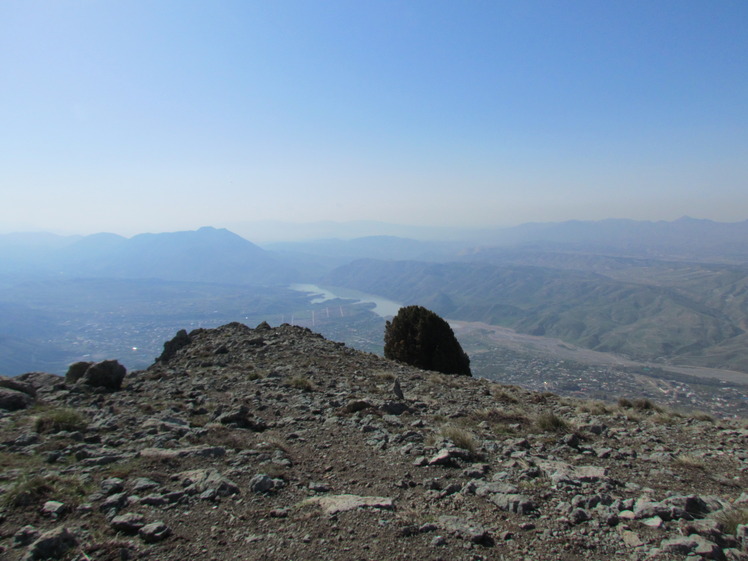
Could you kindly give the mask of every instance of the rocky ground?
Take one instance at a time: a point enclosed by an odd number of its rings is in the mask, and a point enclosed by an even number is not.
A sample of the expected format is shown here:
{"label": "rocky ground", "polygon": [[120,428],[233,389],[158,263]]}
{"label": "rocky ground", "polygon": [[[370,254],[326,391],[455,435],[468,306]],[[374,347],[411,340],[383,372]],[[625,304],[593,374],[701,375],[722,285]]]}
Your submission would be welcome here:
{"label": "rocky ground", "polygon": [[230,324],[216,329],[183,333],[167,345],[163,357],[147,370],[124,374],[115,364],[79,365],[64,378],[39,372],[0,380],[0,551],[2,559],[124,560],[129,559],[177,560],[324,559],[336,560],[429,559],[461,560],[720,559],[748,560],[747,427],[742,421],[715,419],[706,415],[684,416],[644,400],[623,401],[617,406],[544,394],[482,380],[418,370],[344,347],[299,327]]}

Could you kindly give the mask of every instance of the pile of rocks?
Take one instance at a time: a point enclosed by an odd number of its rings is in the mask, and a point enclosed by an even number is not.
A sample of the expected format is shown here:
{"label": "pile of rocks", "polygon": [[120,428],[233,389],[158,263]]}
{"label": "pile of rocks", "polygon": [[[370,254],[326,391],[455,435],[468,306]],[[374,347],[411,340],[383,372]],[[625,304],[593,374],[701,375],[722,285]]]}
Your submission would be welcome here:
{"label": "pile of rocks", "polygon": [[483,380],[423,371],[350,349],[299,327],[230,324],[220,328],[182,333],[150,369],[126,374],[116,362],[75,364],[66,378],[36,372],[0,381],[0,554],[5,559],[184,559],[405,559],[748,559],[748,459],[746,426],[739,420],[717,420],[642,407],[637,411],[532,392]]}

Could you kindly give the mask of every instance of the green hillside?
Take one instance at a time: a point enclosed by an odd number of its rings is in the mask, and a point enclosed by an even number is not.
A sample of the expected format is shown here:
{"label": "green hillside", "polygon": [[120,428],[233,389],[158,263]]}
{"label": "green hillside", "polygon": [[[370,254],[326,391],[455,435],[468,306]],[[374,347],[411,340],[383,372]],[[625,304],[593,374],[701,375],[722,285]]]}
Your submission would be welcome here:
{"label": "green hillside", "polygon": [[479,321],[513,328],[524,333],[555,337],[595,350],[621,353],[636,359],[649,360],[678,358],[690,363],[726,368],[748,370],[748,356],[745,328],[739,320],[746,315],[746,278],[734,269],[719,270],[710,275],[690,276],[677,282],[655,282],[657,268],[647,277],[652,282],[619,280],[594,272],[565,270],[527,266],[503,266],[481,263],[453,263],[441,264],[363,260],[335,270],[326,278],[325,283],[375,293],[408,304],[421,304],[447,317],[468,321]]}

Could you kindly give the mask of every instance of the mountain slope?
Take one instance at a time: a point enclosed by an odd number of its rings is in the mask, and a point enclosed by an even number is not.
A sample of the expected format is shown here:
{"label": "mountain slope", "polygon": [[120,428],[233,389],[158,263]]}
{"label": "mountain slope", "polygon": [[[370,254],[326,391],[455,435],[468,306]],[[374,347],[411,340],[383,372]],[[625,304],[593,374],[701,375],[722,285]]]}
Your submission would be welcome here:
{"label": "mountain slope", "polygon": [[614,406],[566,399],[482,380],[423,371],[352,350],[297,327],[229,324],[213,330],[196,330],[175,339],[170,357],[144,371],[129,373],[118,391],[37,373],[14,380],[15,386],[0,386],[2,396],[25,393],[27,404],[42,407],[0,412],[0,551],[8,561],[40,558],[55,545],[55,558],[113,561],[118,559],[329,560],[333,561],[525,559],[563,561],[604,559],[669,561],[688,556],[745,561],[745,535],[721,523],[746,502],[742,491],[748,483],[744,428],[738,422],[681,416],[645,401]]}
{"label": "mountain slope", "polygon": [[[361,260],[335,270],[324,279],[327,284],[379,294],[403,303],[424,305],[449,318],[507,326],[529,334],[557,337],[595,350],[617,352],[639,359],[651,359],[709,355],[711,348],[744,338],[745,330],[723,310],[670,287],[621,282],[598,274],[533,267],[505,267],[476,263],[454,263],[438,264]],[[748,369],[748,351],[731,358],[729,366]]]}

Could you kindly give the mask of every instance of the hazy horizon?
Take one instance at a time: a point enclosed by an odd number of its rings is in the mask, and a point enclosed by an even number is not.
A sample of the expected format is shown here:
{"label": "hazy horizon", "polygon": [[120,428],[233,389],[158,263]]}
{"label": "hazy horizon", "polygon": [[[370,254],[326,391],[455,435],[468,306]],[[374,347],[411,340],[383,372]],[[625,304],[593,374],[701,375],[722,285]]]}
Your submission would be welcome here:
{"label": "hazy horizon", "polygon": [[645,2],[539,1],[479,3],[425,2],[238,2],[92,2],[48,1],[0,3],[0,64],[7,84],[0,92],[0,232],[44,230],[67,234],[164,232],[270,221],[300,223],[372,221],[428,227],[510,227],[525,223],[619,218],[669,222],[683,216],[726,222],[744,221],[748,207],[748,33],[748,3],[680,1]]}
{"label": "hazy horizon", "polygon": [[590,224],[603,224],[609,222],[632,222],[642,224],[672,224],[686,220],[699,222],[706,221],[715,224],[736,224],[748,222],[748,218],[740,220],[725,222],[688,216],[683,216],[671,221],[659,220],[650,221],[646,220],[638,221],[627,218],[610,218],[598,220],[581,220],[573,219],[555,222],[527,222],[513,226],[489,228],[472,227],[422,226],[374,221],[354,221],[344,222],[326,221],[293,223],[269,220],[249,222],[239,222],[218,226],[207,224],[191,229],[145,231],[130,233],[124,233],[111,231],[87,232],[63,232],[50,229],[40,229],[5,231],[0,230],[0,236],[11,235],[43,235],[50,234],[63,237],[83,237],[91,235],[116,235],[125,238],[130,238],[141,235],[166,234],[181,232],[193,232],[203,228],[225,229],[251,242],[261,245],[271,245],[276,243],[333,240],[350,240],[371,237],[394,237],[424,241],[477,243],[498,242],[490,239],[492,234],[509,233],[516,229],[531,226],[550,226],[579,223]]}

